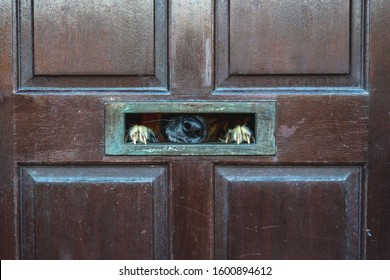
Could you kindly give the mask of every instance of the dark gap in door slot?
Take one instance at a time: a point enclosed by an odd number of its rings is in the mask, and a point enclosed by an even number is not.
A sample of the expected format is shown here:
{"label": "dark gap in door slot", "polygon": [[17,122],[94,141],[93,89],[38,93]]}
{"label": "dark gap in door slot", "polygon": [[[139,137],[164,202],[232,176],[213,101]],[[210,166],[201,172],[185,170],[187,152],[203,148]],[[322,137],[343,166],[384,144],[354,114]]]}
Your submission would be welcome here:
{"label": "dark gap in door slot", "polygon": [[[167,124],[172,124],[172,119],[181,120],[176,123],[182,127],[177,129],[187,129],[185,120],[192,117],[198,120],[205,124],[205,129],[207,132],[207,136],[201,141],[198,143],[219,144],[224,144],[229,130],[231,136],[233,130],[238,126],[244,127],[248,128],[252,135],[250,140],[250,144],[254,143],[256,137],[256,133],[255,129],[256,125],[255,120],[255,113],[182,113],[125,113],[125,126],[126,130],[124,133],[125,142],[131,145],[133,140],[129,134],[130,130],[135,126],[141,126],[146,127],[152,131],[156,139],[155,143],[152,140],[153,137],[149,135],[148,144],[162,143],[176,144],[169,140],[165,132]],[[236,144],[232,138],[231,144]],[[180,144],[193,144],[191,143],[177,143]],[[242,144],[247,144],[245,139]]]}

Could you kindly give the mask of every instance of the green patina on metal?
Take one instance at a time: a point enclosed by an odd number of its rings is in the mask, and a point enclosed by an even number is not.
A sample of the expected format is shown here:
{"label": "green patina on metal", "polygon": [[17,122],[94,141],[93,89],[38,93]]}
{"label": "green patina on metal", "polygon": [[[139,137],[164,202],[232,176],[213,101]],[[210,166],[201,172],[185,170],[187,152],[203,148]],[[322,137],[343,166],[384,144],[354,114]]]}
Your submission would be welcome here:
{"label": "green patina on metal", "polygon": [[[274,101],[261,101],[259,102],[118,102],[106,104],[105,125],[105,154],[108,155],[276,155],[275,132],[275,127],[276,105]],[[249,144],[245,143],[239,144],[212,143],[192,144],[161,143],[141,144],[134,144],[130,142],[125,142],[125,115],[131,113],[186,113],[191,114],[226,113],[250,113],[255,115],[255,136],[256,142]]]}

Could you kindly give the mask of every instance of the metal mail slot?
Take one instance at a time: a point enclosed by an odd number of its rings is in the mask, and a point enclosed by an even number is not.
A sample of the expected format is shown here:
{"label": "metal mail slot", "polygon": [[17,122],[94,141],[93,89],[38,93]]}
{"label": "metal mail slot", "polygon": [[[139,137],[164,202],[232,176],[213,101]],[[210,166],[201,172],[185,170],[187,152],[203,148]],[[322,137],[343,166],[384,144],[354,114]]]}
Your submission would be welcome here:
{"label": "metal mail slot", "polygon": [[[111,155],[275,155],[276,151],[275,136],[275,125],[276,105],[274,101],[262,101],[258,102],[119,102],[107,103],[105,109],[105,155]],[[182,139],[174,133],[181,133],[189,131],[190,140]],[[177,128],[173,125],[183,126]],[[173,133],[173,137],[167,133]],[[195,122],[201,121],[199,125]]]}

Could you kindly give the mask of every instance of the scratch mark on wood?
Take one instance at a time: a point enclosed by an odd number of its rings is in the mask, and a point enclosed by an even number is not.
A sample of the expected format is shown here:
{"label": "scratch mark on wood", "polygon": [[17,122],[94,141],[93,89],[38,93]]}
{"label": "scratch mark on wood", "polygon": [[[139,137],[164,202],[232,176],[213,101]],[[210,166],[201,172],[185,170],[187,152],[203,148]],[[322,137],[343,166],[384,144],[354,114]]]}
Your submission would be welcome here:
{"label": "scratch mark on wood", "polygon": [[375,146],[378,150],[383,151],[383,150],[382,146],[378,143],[375,143]]}
{"label": "scratch mark on wood", "polygon": [[325,240],[334,241],[338,242],[340,240],[333,238],[326,237],[322,237],[319,239]]}
{"label": "scratch mark on wood", "polygon": [[210,86],[212,83],[212,78],[211,53],[211,47],[210,38],[207,38],[205,41],[205,86]]}
{"label": "scratch mark on wood", "polygon": [[262,256],[262,253],[258,252],[260,253],[256,253],[244,254],[237,257],[238,259],[243,258],[255,256]]}
{"label": "scratch mark on wood", "polygon": [[67,230],[64,228],[60,226],[59,229],[68,235],[73,239],[76,241],[81,241],[81,239],[79,238],[77,238],[73,235]]}
{"label": "scratch mark on wood", "polygon": [[341,139],[343,143],[342,144],[343,147],[348,148],[348,145],[345,144],[345,140],[343,136],[339,127],[339,125],[336,121],[336,126]]}
{"label": "scratch mark on wood", "polygon": [[339,124],[337,123],[336,122],[336,126],[340,136],[343,141],[344,141],[344,138],[339,127]]}
{"label": "scratch mark on wood", "polygon": [[200,248],[198,239],[195,233],[193,231],[193,237],[194,235],[196,245],[198,249]]}
{"label": "scratch mark on wood", "polygon": [[259,228],[262,229],[266,229],[279,228],[284,226],[282,225],[269,225],[271,226],[266,226]]}
{"label": "scratch mark on wood", "polygon": [[207,216],[207,215],[193,209],[179,204],[176,204],[174,205],[185,209],[190,211],[191,212],[192,212],[207,218],[211,221],[212,220],[211,217]]}
{"label": "scratch mark on wood", "polygon": [[252,231],[258,233],[257,227],[256,226],[253,230],[253,228],[245,227],[245,231],[246,230]]}

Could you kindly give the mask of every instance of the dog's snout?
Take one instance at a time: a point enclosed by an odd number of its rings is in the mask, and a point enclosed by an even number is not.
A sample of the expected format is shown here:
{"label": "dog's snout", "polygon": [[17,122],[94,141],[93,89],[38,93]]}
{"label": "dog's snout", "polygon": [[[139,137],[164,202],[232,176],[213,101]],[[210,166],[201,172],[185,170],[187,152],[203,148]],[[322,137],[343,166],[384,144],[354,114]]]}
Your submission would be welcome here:
{"label": "dog's snout", "polygon": [[183,124],[183,127],[185,131],[189,131],[193,130],[194,125],[192,124],[194,123],[188,120],[184,120],[182,126]]}
{"label": "dog's snout", "polygon": [[198,119],[191,117],[187,117],[189,118],[183,118],[182,125],[184,132],[188,135],[192,136],[196,136],[200,137],[203,135],[205,128],[203,122]]}
{"label": "dog's snout", "polygon": [[199,143],[203,142],[207,135],[207,127],[205,122],[202,117],[194,116],[178,116],[169,120],[169,121],[164,130],[165,134],[169,141],[179,143],[191,143],[189,144]]}

